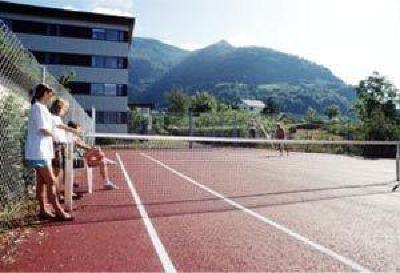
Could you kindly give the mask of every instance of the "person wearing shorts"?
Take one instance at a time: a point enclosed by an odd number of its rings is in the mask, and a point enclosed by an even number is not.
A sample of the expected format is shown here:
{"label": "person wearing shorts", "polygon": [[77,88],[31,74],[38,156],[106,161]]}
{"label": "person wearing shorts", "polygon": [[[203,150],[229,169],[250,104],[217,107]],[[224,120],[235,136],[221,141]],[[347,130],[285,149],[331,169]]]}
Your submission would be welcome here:
{"label": "person wearing shorts", "polygon": [[[35,170],[36,174],[36,197],[39,203],[40,212],[38,217],[50,219],[66,221],[73,220],[72,216],[68,213],[64,211],[59,202],[56,191],[56,180],[52,168],[52,159],[54,158],[53,139],[53,124],[50,112],[47,107],[54,95],[54,90],[43,84],[39,84],[31,90],[32,96],[31,107],[28,122],[27,131],[27,139],[25,145],[25,154],[26,164]],[[46,203],[48,198],[50,206]]]}

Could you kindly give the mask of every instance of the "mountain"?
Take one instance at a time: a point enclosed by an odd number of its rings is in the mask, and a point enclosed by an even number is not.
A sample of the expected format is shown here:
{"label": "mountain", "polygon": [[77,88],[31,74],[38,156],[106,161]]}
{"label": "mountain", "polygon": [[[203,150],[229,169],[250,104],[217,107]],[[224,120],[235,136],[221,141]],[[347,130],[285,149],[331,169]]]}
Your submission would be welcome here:
{"label": "mountain", "polygon": [[[141,86],[140,92],[142,100],[154,102],[160,106],[165,105],[165,93],[173,89],[181,89],[190,95],[200,90],[207,91],[225,102],[236,104],[242,99],[252,99],[267,100],[272,97],[281,106],[281,110],[298,114],[303,114],[310,106],[322,113],[328,105],[337,104],[343,111],[347,111],[355,96],[354,91],[328,69],[320,65],[296,56],[277,51],[272,49],[256,47],[234,47],[224,40],[203,49],[192,52],[183,51],[176,55],[167,54],[159,55],[160,59],[147,59],[150,64],[152,60],[167,64],[160,70],[152,70],[152,82],[144,85],[140,75],[135,75],[137,79],[133,81],[136,86]],[[147,52],[147,48],[142,47],[143,51]],[[133,74],[137,73],[133,68]]]}
{"label": "mountain", "polygon": [[161,42],[157,40],[146,38],[136,37],[133,41],[131,53],[129,57],[130,68],[129,73],[130,86],[133,91],[129,95],[129,100],[134,101],[142,97],[145,92],[158,80],[162,78],[166,72],[179,63],[188,56],[190,52]]}

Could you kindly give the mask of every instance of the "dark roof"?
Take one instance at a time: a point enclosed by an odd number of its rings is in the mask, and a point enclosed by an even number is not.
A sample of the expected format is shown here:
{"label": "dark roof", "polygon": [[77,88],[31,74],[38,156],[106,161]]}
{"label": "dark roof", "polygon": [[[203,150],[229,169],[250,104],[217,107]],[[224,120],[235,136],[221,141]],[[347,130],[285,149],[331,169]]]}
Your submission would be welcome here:
{"label": "dark roof", "polygon": [[7,12],[16,14],[38,16],[43,17],[62,18],[74,20],[80,20],[98,23],[102,23],[120,25],[125,25],[129,26],[132,31],[135,23],[135,17],[117,16],[97,13],[78,11],[74,11],[70,10],[46,7],[31,5],[12,3],[7,1],[0,0],[0,12]]}

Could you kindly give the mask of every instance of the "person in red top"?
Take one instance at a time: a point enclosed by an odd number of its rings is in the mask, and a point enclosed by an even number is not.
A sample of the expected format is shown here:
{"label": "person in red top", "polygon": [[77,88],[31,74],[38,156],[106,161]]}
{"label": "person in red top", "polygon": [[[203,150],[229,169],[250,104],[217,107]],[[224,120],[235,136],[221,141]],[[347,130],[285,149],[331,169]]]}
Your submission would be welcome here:
{"label": "person in red top", "polygon": [[[277,124],[276,130],[275,133],[275,138],[278,140],[284,140],[285,138],[285,132],[283,128],[282,128],[280,124]],[[280,152],[281,157],[283,154],[283,144],[278,144],[278,148]]]}

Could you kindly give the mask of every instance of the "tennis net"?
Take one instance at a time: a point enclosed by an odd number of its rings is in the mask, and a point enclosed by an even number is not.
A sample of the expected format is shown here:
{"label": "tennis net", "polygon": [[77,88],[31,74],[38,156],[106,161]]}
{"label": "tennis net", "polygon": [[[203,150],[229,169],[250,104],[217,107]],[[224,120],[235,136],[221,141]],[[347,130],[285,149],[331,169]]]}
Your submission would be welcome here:
{"label": "tennis net", "polygon": [[[150,216],[166,216],[195,213],[216,212],[233,209],[223,198],[227,198],[247,207],[253,208],[305,202],[310,202],[375,194],[389,193],[399,179],[399,160],[393,157],[383,158],[372,158],[363,156],[366,150],[381,149],[391,155],[398,153],[399,142],[361,141],[311,141],[186,137],[173,137],[115,134],[96,134],[91,135],[110,161],[114,161],[118,164],[107,164],[109,179],[116,183],[120,189],[114,194],[128,194],[133,190],[138,194],[141,203],[147,207]],[[94,188],[101,189],[105,179],[96,171],[93,175]]]}

